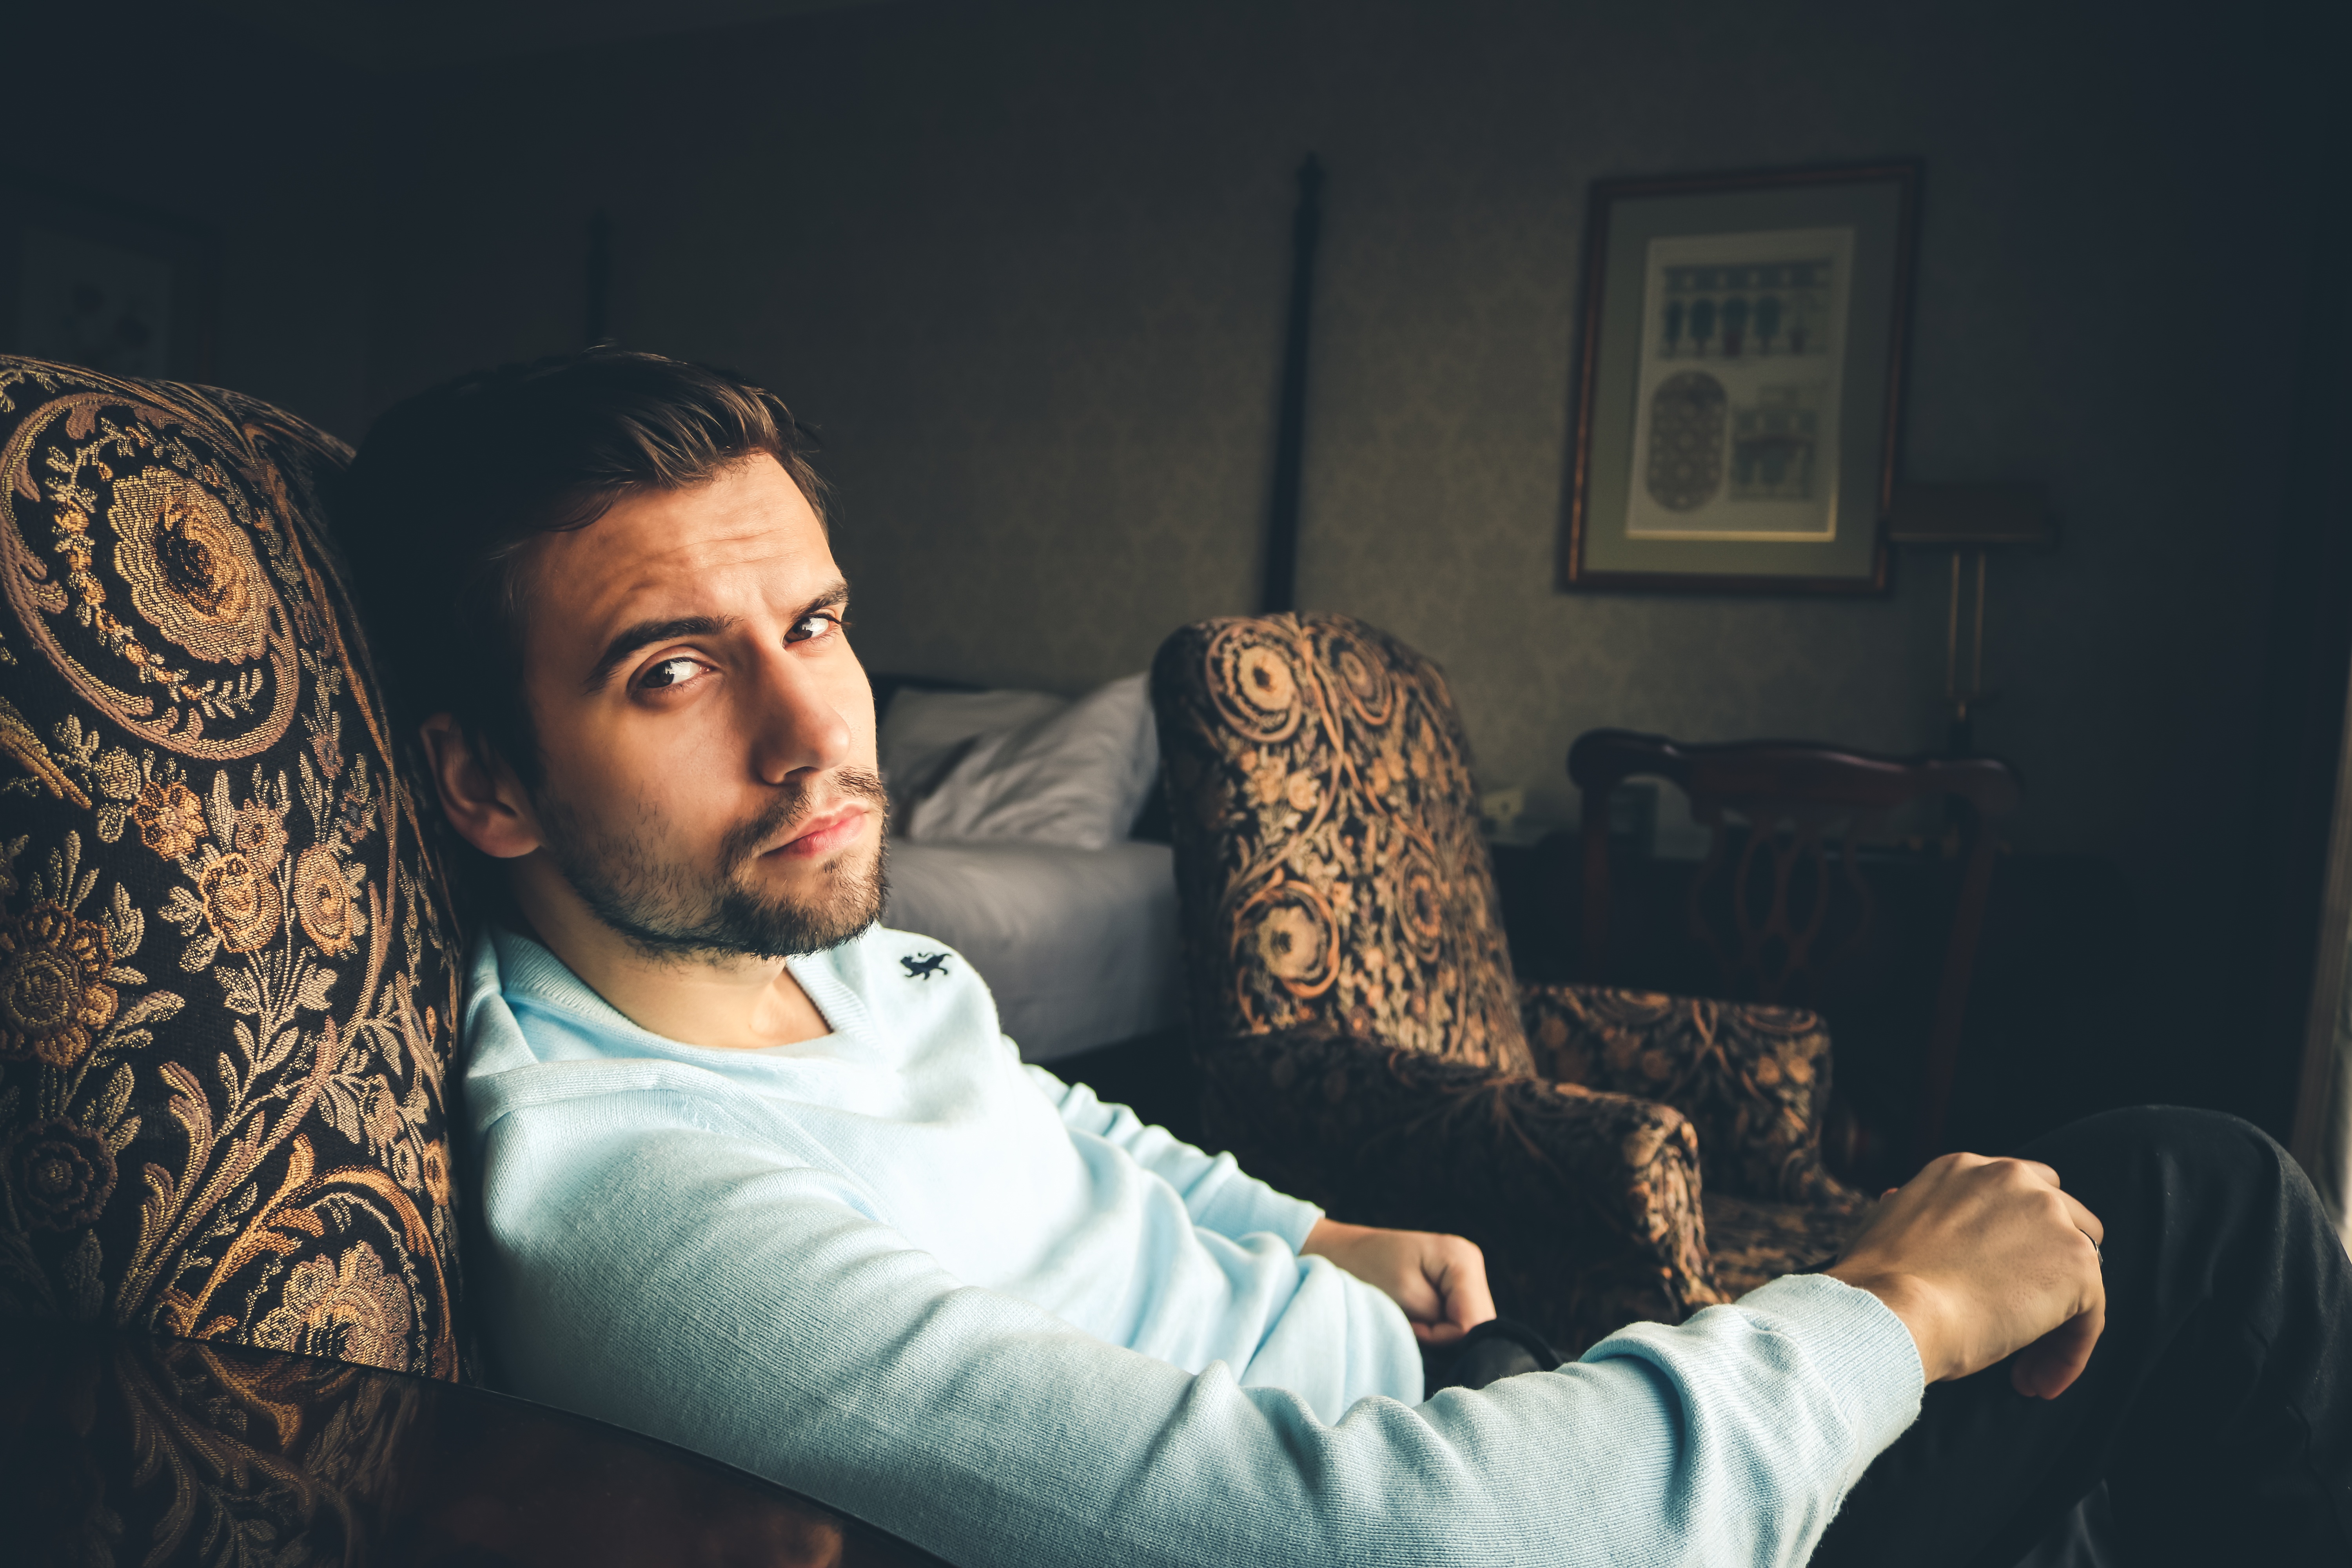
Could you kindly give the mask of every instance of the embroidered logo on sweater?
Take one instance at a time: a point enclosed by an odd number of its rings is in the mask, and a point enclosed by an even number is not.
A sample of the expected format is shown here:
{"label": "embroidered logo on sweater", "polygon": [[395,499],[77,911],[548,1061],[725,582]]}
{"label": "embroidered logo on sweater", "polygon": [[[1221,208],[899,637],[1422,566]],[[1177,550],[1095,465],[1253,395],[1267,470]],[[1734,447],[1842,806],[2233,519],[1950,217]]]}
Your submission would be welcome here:
{"label": "embroidered logo on sweater", "polygon": [[908,978],[925,980],[946,973],[943,967],[948,956],[944,952],[900,957],[899,961],[906,971]]}

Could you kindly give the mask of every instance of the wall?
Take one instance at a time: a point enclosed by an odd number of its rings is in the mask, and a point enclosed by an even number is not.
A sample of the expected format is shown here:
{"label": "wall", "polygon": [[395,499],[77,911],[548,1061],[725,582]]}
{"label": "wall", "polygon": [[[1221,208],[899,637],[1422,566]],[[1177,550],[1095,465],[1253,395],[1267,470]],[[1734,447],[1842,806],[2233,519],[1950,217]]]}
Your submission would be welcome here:
{"label": "wall", "polygon": [[[2202,760],[2249,741],[2239,700],[2256,676],[2270,525],[2295,363],[2291,302],[2304,287],[2304,214],[2265,182],[2263,128],[2185,110],[2184,78],[2251,91],[2189,38],[2160,45],[2110,7],[1823,5],[1787,11],[1716,5],[1620,11],[1614,24],[1529,28],[1507,49],[1495,34],[1434,24],[1350,53],[1321,142],[1335,170],[1304,595],[1391,625],[1447,662],[1483,752],[1504,776],[1555,774],[1569,738],[1590,725],[1620,722],[1700,739],[1792,732],[1905,750],[1936,742],[1948,586],[1945,561],[1905,558],[1892,598],[1857,602],[1562,595],[1551,592],[1582,188],[1594,175],[1918,154],[1927,163],[1905,471],[1913,479],[2046,481],[2065,531],[2055,557],[1995,563],[1983,745],[2021,762],[2032,790],[2022,841],[2133,855],[2179,814],[2223,805],[2246,784]],[[2264,258],[2267,286],[2247,287],[2250,258]]]}
{"label": "wall", "polygon": [[278,402],[346,439],[357,439],[373,414],[367,390],[373,258],[367,239],[373,188],[369,135],[373,83],[352,68],[182,6],[131,0],[109,11],[102,37],[71,7],[26,8],[9,22],[6,138],[0,140],[0,163],[99,198],[200,223],[210,230],[218,254],[215,382]]}
{"label": "wall", "polygon": [[355,437],[389,400],[471,365],[577,346],[588,215],[614,220],[616,326],[624,342],[735,364],[781,388],[826,437],[841,553],[859,584],[859,642],[875,666],[1075,689],[1141,666],[1170,626],[1255,604],[1295,163],[1312,147],[1329,167],[1307,453],[1302,597],[1392,626],[1447,665],[1489,783],[1521,783],[1561,810],[1568,741],[1599,723],[1708,739],[1782,732],[1906,751],[1937,740],[1945,586],[1940,562],[1905,560],[1892,595],[1856,601],[1566,595],[1553,591],[1586,188],[1606,175],[1916,154],[1927,162],[1905,469],[1911,479],[2042,480],[2064,530],[2054,555],[1996,563],[1985,746],[2018,761],[2029,782],[2022,845],[2109,857],[2125,868],[2142,955],[2129,994],[2084,1021],[2116,1067],[2114,1095],[2166,1091],[2276,1114],[2231,1088],[2279,1067],[2246,1061],[2258,1012],[2300,1013],[2306,796],[2322,797],[2335,730],[2298,749],[2277,741],[2342,671],[2296,695],[2321,521],[2281,485],[2333,432],[2294,391],[2337,374],[2308,345],[2325,83],[2321,8],[1826,3],[1797,8],[1253,0],[1105,6],[1071,0],[908,0],[436,69],[361,68],[189,7],[130,0],[94,54],[82,19],[58,6],[12,22],[7,164],[210,226],[221,252],[217,377]]}
{"label": "wall", "polygon": [[2115,763],[2210,745],[2252,678],[2305,245],[2286,156],[2242,60],[2092,8],[1817,6],[1802,26],[1728,5],[1586,20],[1561,7],[1251,5],[902,7],[547,57],[431,78],[394,122],[399,206],[377,335],[380,398],[481,361],[576,342],[586,214],[609,209],[618,236],[617,324],[625,342],[723,360],[775,381],[824,430],[868,647],[879,661],[1076,686],[1135,667],[1176,618],[1250,606],[1265,476],[1291,163],[1311,144],[1331,167],[1312,399],[1303,597],[1391,625],[1447,663],[1491,777],[1552,785],[1569,738],[1603,721],[1708,738],[1780,731],[1905,750],[1936,739],[1946,583],[1940,560],[1906,560],[1891,598],[1856,602],[1563,595],[1552,591],[1585,184],[1607,174],[1917,153],[1928,160],[1906,471],[1912,478],[2045,480],[2066,525],[2056,556],[1997,563],[1986,742],[2032,772],[2027,841],[2127,851],[2180,807],[2179,785],[2116,789]]}
{"label": "wall", "polygon": [[2043,481],[2064,530],[2054,555],[1996,563],[1982,745],[2019,763],[2030,790],[2021,844],[2116,857],[2130,876],[2161,998],[2116,1028],[2164,1036],[2143,1055],[2224,1073],[2200,1033],[2226,1022],[2228,982],[2204,938],[2231,921],[2249,830],[2269,796],[2254,721],[2306,272],[2313,130],[2294,8],[2196,25],[2113,5],[1565,6],[1234,0],[1181,6],[895,5],[415,77],[383,123],[386,204],[371,392],[379,403],[476,363],[577,345],[587,215],[611,214],[622,341],[735,365],[775,385],[824,430],[863,648],[873,665],[1075,689],[1139,667],[1172,624],[1254,606],[1294,164],[1311,147],[1330,167],[1312,382],[1300,592],[1399,631],[1447,666],[1486,776],[1567,806],[1561,757],[1578,731],[1617,723],[1700,740],[1794,733],[1903,752],[1937,742],[1947,583],[1941,560],[1904,560],[1890,596],[1858,600],[1561,595],[1553,590],[1586,186],[1605,175],[1917,154],[1927,162],[1905,470],[1912,479]]}
{"label": "wall", "polygon": [[587,214],[603,207],[614,226],[616,329],[625,342],[730,363],[774,385],[823,433],[864,649],[877,666],[1076,689],[1141,667],[1170,626],[1250,605],[1264,495],[1290,194],[1304,120],[1279,106],[1289,61],[1236,17],[1224,18],[1231,46],[1171,73],[1159,39],[1089,8],[899,7],[452,73],[430,80],[417,107],[430,139],[394,156],[394,267],[379,325],[378,389],[393,396],[482,361],[577,346]]}

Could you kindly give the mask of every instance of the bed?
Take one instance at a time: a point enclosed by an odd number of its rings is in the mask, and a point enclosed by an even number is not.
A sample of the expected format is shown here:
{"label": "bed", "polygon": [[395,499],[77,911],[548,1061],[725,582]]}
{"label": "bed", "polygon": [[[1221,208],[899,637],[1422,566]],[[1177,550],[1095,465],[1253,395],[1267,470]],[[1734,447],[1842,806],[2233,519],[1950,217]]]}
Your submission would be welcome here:
{"label": "bed", "polygon": [[1030,1062],[1051,1063],[1176,1028],[1180,1005],[1179,936],[1172,852],[1158,825],[1158,744],[1139,674],[1075,698],[900,676],[876,677],[880,763],[893,813],[885,924],[932,937],[964,955],[994,993],[1003,1026]]}

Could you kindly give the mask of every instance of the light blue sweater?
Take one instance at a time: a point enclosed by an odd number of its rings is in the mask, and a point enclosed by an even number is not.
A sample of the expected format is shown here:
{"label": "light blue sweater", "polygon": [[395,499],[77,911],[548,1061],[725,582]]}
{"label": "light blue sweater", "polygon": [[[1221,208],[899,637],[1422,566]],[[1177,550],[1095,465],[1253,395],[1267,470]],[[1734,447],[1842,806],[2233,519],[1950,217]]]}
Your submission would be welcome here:
{"label": "light blue sweater", "polygon": [[1862,1468],[1916,1415],[1922,1372],[1906,1330],[1875,1298],[1817,1275],[1783,1279],[1675,1329],[1643,1324],[1610,1337],[1575,1365],[1420,1402],[1420,1364],[1402,1313],[1381,1294],[1297,1248],[1318,1212],[1030,1067],[1002,1038],[984,984],[940,943],[883,929],[790,967],[835,1032],[816,1041],[760,1053],[689,1047],[638,1029],[533,942],[502,933],[477,944],[467,1005],[466,1097],[489,1246],[479,1265],[496,1376],[517,1393],[650,1433],[778,1479],[961,1563],[1801,1563]]}

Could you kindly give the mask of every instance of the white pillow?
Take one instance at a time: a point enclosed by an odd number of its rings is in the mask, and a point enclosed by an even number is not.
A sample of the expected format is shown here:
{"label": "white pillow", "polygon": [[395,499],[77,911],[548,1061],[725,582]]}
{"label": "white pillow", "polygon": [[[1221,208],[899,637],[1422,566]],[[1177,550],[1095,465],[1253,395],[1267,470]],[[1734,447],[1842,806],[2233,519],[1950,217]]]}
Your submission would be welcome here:
{"label": "white pillow", "polygon": [[1126,837],[1159,777],[1159,748],[1143,672],[1108,683],[1055,711],[971,738],[969,748],[902,816],[904,837],[918,841],[1016,840],[1098,850]]}
{"label": "white pillow", "polygon": [[903,831],[909,807],[937,784],[968,742],[983,733],[1006,730],[1061,712],[1070,706],[1070,700],[1055,694],[1027,690],[936,691],[902,688],[895,694],[883,716],[877,735],[877,763],[889,793],[892,816]]}

